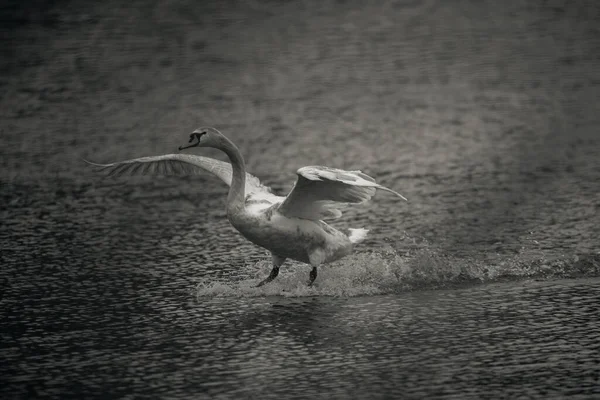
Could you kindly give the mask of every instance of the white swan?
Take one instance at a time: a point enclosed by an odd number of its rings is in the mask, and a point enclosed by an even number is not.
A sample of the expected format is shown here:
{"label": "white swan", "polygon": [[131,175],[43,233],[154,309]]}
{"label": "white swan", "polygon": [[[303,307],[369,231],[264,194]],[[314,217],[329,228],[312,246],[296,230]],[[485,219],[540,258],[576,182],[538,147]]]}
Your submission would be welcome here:
{"label": "white swan", "polygon": [[294,187],[286,197],[277,196],[254,176],[246,173],[244,161],[238,148],[215,128],[202,126],[190,134],[189,145],[180,147],[179,150],[194,147],[214,147],[226,153],[231,164],[210,158],[186,154],[171,154],[139,158],[108,164],[89,163],[108,171],[110,175],[128,173],[198,174],[208,170],[230,186],[227,201],[227,215],[231,224],[247,239],[271,252],[273,267],[268,277],[261,281],[258,286],[272,281],[278,274],[280,267],[287,258],[310,264],[313,268],[309,275],[309,286],[316,280],[318,267],[341,258],[351,253],[353,245],[365,239],[368,229],[351,229],[345,234],[325,223],[322,219],[341,217],[340,208],[349,203],[359,203],[369,200],[378,188],[387,191],[407,200],[402,195],[376,183],[374,179],[359,171],[349,171],[319,166],[302,167],[297,172],[298,176]]}

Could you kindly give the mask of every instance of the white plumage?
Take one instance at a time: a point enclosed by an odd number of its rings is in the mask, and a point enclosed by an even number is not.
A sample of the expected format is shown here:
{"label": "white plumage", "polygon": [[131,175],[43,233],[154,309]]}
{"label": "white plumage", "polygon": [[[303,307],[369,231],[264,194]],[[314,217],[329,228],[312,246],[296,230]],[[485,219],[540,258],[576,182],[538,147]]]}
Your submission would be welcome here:
{"label": "white plumage", "polygon": [[233,226],[252,242],[271,251],[273,259],[273,268],[269,277],[260,282],[259,286],[273,280],[287,257],[312,265],[309,284],[313,283],[319,266],[345,256],[351,252],[353,245],[365,240],[368,229],[350,229],[347,235],[325,223],[322,219],[337,218],[342,215],[341,208],[350,204],[368,201],[375,193],[376,189],[387,191],[405,200],[401,194],[376,183],[374,179],[360,171],[348,171],[329,167],[315,166],[302,167],[297,172],[297,180],[293,188],[286,197],[276,195],[256,177],[246,172],[243,158],[235,145],[215,128],[205,127],[195,130],[190,136],[190,145],[179,148],[202,147],[213,147],[224,151],[230,159],[229,163],[206,157],[187,154],[170,154],[137,158],[109,164],[100,164],[88,162],[111,175],[132,174],[165,174],[194,175],[209,171],[230,186],[227,205],[228,217]]}

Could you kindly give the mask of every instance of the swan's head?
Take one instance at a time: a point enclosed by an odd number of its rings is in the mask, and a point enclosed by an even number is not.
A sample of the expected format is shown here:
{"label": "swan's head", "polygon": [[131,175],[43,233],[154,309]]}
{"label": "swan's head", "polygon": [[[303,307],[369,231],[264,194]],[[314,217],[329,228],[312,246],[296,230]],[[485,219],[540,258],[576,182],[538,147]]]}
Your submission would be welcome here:
{"label": "swan's head", "polygon": [[192,132],[189,139],[188,143],[192,143],[191,144],[179,147],[179,150],[181,150],[193,147],[212,147],[219,148],[223,145],[226,140],[224,136],[216,129],[211,127],[200,127]]}

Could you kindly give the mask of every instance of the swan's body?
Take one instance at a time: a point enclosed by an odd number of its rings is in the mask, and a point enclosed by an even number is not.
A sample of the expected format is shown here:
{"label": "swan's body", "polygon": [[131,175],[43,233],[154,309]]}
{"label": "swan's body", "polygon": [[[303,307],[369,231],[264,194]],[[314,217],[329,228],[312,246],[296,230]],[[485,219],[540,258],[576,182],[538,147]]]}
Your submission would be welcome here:
{"label": "swan's body", "polygon": [[324,264],[340,258],[351,252],[352,242],[348,236],[322,221],[316,221],[299,218],[290,218],[278,212],[279,202],[265,207],[261,205],[252,205],[243,213],[230,214],[229,219],[232,225],[253,243],[267,249],[280,256],[311,264]]}
{"label": "swan's body", "polygon": [[270,274],[259,286],[274,279],[284,261],[288,258],[312,265],[309,285],[316,279],[317,267],[344,257],[352,252],[353,245],[365,239],[368,230],[364,229],[350,229],[347,235],[324,222],[323,218],[338,218],[341,214],[340,208],[349,203],[358,203],[366,201],[374,195],[376,189],[382,189],[393,193],[404,199],[402,195],[375,183],[374,179],[358,171],[350,171],[318,166],[300,168],[295,186],[286,197],[275,195],[255,177],[246,172],[243,159],[237,147],[216,129],[207,127],[195,130],[190,136],[189,142],[198,141],[181,149],[192,147],[213,147],[224,151],[230,159],[231,164],[210,158],[186,154],[171,154],[133,159],[111,164],[92,164],[107,170],[112,174],[145,172],[196,174],[205,171],[211,172],[230,185],[227,202],[227,215],[230,222],[242,235],[255,244],[270,251],[273,259],[273,268]]}

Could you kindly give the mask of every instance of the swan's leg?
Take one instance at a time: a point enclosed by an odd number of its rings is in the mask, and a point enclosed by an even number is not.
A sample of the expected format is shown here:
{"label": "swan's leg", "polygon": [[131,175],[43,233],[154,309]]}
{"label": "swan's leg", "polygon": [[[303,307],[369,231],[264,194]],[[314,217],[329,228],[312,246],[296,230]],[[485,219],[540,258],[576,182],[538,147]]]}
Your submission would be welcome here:
{"label": "swan's leg", "polygon": [[322,249],[318,249],[314,250],[309,254],[309,260],[312,267],[313,267],[309,275],[309,279],[308,286],[312,286],[317,276],[317,267],[323,264],[327,256],[326,252]]}
{"label": "swan's leg", "polygon": [[312,286],[313,283],[317,276],[317,267],[313,267],[309,275],[309,281],[308,286]]}
{"label": "swan's leg", "polygon": [[272,253],[272,257],[273,267],[268,277],[266,278],[257,285],[257,287],[259,287],[265,284],[270,282],[278,276],[280,266],[285,262],[286,258],[277,255]]}

